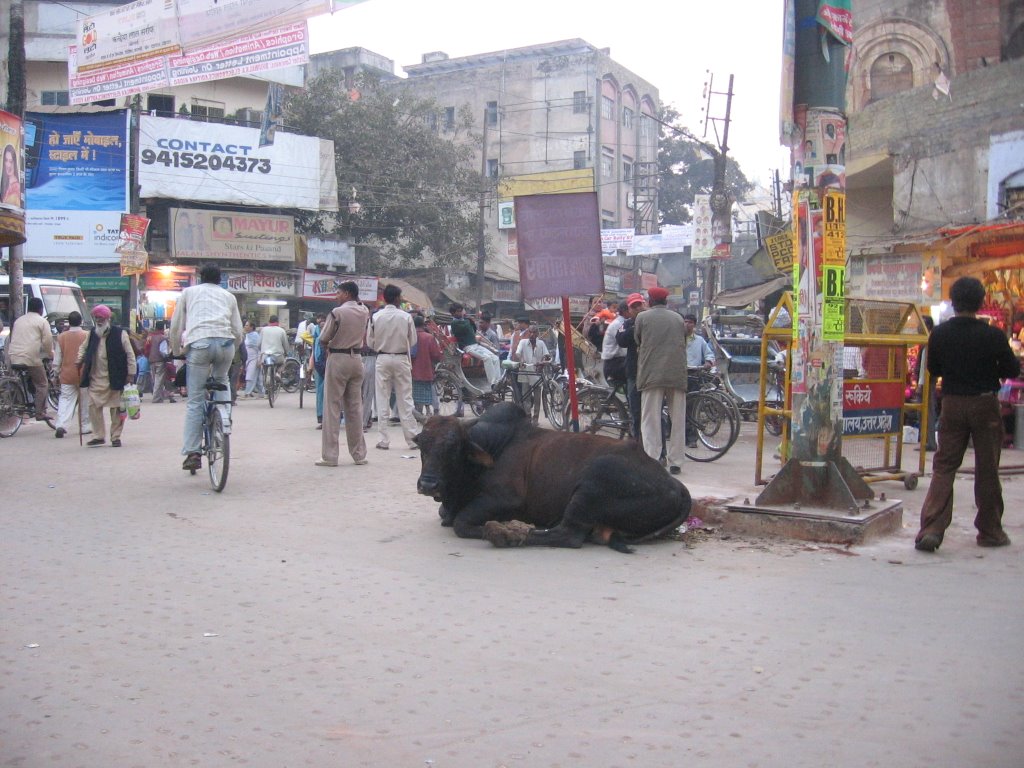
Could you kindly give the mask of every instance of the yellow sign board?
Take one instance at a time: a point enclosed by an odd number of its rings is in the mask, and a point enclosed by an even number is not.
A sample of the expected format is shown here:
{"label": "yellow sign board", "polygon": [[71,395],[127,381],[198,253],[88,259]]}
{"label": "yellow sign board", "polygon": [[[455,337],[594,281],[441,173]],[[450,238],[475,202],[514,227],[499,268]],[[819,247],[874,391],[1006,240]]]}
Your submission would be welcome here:
{"label": "yellow sign board", "polygon": [[824,265],[845,265],[846,261],[845,233],[846,229],[845,204],[845,192],[830,190],[825,195],[822,217],[823,225],[823,248],[822,253]]}
{"label": "yellow sign board", "polygon": [[845,331],[845,299],[844,292],[845,266],[834,266],[826,263],[823,267],[822,282],[823,307],[822,312],[822,338],[826,341],[843,341]]}
{"label": "yellow sign board", "polygon": [[794,247],[792,233],[788,231],[766,237],[764,243],[770,257],[776,269],[780,271],[784,271],[792,268]]}
{"label": "yellow sign board", "polygon": [[517,196],[579,192],[595,192],[593,168],[546,172],[502,178],[499,182],[497,191],[499,200],[509,200]]}

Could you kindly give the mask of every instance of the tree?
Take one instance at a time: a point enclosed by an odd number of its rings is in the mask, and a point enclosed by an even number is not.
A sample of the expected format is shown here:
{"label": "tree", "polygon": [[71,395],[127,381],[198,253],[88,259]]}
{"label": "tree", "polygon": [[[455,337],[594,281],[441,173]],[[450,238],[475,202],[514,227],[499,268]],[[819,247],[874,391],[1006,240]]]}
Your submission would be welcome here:
{"label": "tree", "polygon": [[468,114],[461,114],[456,132],[442,137],[436,129],[439,108],[434,101],[418,97],[402,84],[388,84],[364,75],[353,90],[346,87],[341,73],[327,72],[310,82],[305,90],[290,97],[285,106],[285,121],[290,130],[333,140],[342,213],[337,218],[323,214],[299,216],[299,226],[309,234],[339,233],[362,246],[360,269],[384,274],[397,268],[413,266],[465,266],[475,254],[477,233],[476,206],[482,179],[473,169],[473,147],[465,141],[470,123]]}
{"label": "tree", "polygon": [[[715,155],[719,150],[708,142],[701,142],[679,123],[680,114],[671,107],[664,107],[659,116],[661,126],[658,158],[659,164],[659,222],[663,225],[676,225],[689,222],[695,195],[712,193],[715,175]],[[735,160],[727,156],[726,187],[731,199],[742,199],[755,187],[745,176]]]}

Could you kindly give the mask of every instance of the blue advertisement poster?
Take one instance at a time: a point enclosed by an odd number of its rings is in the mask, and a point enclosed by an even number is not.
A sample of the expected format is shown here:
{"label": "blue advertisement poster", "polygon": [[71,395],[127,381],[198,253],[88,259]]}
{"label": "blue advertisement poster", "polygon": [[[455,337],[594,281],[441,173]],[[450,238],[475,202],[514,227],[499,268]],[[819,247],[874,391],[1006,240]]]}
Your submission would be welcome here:
{"label": "blue advertisement poster", "polygon": [[25,260],[61,263],[84,263],[119,262],[119,255],[114,250],[119,241],[120,214],[129,211],[128,145],[128,110],[107,112],[58,114],[27,113],[25,124],[26,225],[28,238],[25,247]]}

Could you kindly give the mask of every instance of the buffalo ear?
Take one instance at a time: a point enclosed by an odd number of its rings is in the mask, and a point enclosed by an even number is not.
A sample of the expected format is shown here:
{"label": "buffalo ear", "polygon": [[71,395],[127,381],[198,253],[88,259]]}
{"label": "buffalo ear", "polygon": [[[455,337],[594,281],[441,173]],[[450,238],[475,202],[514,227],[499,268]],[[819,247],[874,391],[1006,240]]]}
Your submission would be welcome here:
{"label": "buffalo ear", "polygon": [[471,462],[486,468],[494,467],[494,458],[485,450],[473,442],[469,442],[467,452],[467,457]]}

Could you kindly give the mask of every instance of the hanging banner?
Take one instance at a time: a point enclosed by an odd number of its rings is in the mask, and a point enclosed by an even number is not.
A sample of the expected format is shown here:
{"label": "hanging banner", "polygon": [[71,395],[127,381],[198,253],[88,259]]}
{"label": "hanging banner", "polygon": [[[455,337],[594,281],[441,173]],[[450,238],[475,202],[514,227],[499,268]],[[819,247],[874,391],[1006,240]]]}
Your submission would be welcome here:
{"label": "hanging banner", "polygon": [[98,14],[80,18],[77,23],[78,71],[85,71],[99,67],[122,64],[147,58],[180,51],[177,28],[177,4],[168,0],[136,0],[131,3],[120,5]]}
{"label": "hanging banner", "polygon": [[54,114],[28,112],[26,118],[27,242],[25,248],[25,260],[57,263],[117,263],[119,258],[115,250],[120,241],[121,214],[129,210],[128,110],[95,113]]}
{"label": "hanging banner", "polygon": [[170,208],[169,212],[170,248],[173,259],[197,259],[207,261],[232,260],[295,262],[295,237],[293,217],[287,216],[195,209]]}
{"label": "hanging banner", "polygon": [[820,0],[816,17],[816,21],[838,40],[849,46],[853,40],[852,0]]}
{"label": "hanging banner", "polygon": [[24,197],[25,183],[23,137],[23,126],[19,116],[0,110],[0,153],[2,153],[2,166],[0,166],[0,246],[9,246],[18,245],[26,241],[26,233],[24,211],[25,206]]}
{"label": "hanging banner", "polygon": [[691,252],[691,261],[698,260],[707,260],[712,257],[715,246],[712,224],[712,213],[710,203],[710,195],[696,195],[694,199],[694,218],[693,241]]}
{"label": "hanging banner", "polygon": [[[241,36],[278,28],[298,22],[305,24],[306,20],[312,17],[332,12],[331,0],[292,0],[284,4],[280,0],[177,0],[179,42],[187,53],[198,47],[208,46]],[[334,1],[333,10],[338,10],[357,4],[360,0]]]}
{"label": "hanging banner", "polygon": [[280,207],[319,210],[321,200],[320,139],[278,131],[273,145],[259,148],[259,129],[143,115],[140,119],[138,177],[141,197],[157,197],[269,207]]}
{"label": "hanging banner", "polygon": [[148,269],[148,253],[144,250],[134,250],[130,251],[123,251],[120,255],[120,273],[122,277],[126,277],[144,274]]}
{"label": "hanging banner", "polygon": [[151,220],[139,214],[121,214],[121,221],[119,239],[119,244],[114,250],[119,253],[130,253],[144,250],[145,236]]}

